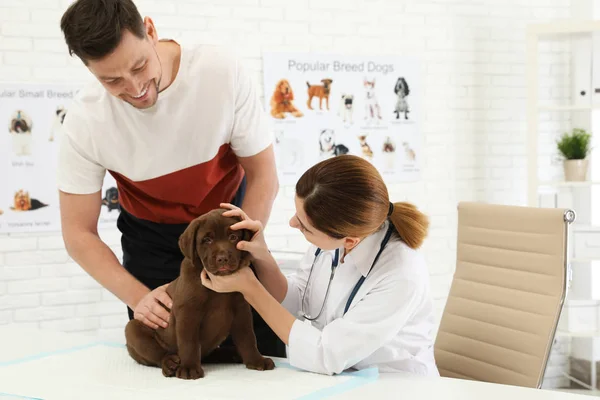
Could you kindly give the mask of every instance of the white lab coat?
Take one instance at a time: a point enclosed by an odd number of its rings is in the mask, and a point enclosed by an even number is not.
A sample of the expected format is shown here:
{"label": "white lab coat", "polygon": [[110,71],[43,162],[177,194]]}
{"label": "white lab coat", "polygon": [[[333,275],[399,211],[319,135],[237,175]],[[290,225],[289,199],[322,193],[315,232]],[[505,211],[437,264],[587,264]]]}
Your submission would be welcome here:
{"label": "white lab coat", "polygon": [[343,315],[344,309],[351,292],[361,275],[367,275],[390,223],[386,222],[382,228],[359,243],[339,264],[332,282],[329,295],[321,316],[313,322],[304,319],[300,313],[303,293],[306,289],[304,313],[315,318],[322,306],[330,276],[334,251],[324,251],[317,257],[312,275],[307,288],[307,280],[317,247],[311,246],[296,273],[288,277],[288,290],[282,305],[298,318],[291,329],[287,351],[290,364],[300,369],[329,375],[340,373],[348,369],[362,369],[377,366],[381,372],[407,372],[420,375],[439,376],[433,354],[433,341],[434,322],[428,271],[423,256],[393,236],[370,273],[357,293],[347,313]]}

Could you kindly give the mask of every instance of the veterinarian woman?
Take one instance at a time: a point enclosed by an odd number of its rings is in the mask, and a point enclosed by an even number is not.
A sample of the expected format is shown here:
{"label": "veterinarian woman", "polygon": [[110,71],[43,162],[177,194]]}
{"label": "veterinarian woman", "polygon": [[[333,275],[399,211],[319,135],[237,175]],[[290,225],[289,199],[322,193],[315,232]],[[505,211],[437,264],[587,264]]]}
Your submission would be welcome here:
{"label": "veterinarian woman", "polygon": [[248,267],[230,276],[201,275],[204,286],[219,292],[240,292],[288,347],[288,358],[291,365],[304,370],[325,374],[336,374],[350,368],[378,367],[381,372],[407,372],[420,375],[439,376],[434,359],[432,330],[434,326],[428,271],[422,255],[418,250],[427,234],[428,218],[409,203],[390,203],[387,189],[379,173],[368,161],[355,156],[343,155],[320,162],[305,172],[296,185],[295,214],[290,221],[291,226],[298,229],[313,246],[309,249],[296,274],[286,278],[281,272],[265,243],[260,222],[249,219],[241,209],[231,205],[221,205],[231,209],[224,214],[241,216],[243,221],[234,225],[233,229],[246,228],[256,232],[251,242],[239,242],[238,248],[251,252],[258,280]]}

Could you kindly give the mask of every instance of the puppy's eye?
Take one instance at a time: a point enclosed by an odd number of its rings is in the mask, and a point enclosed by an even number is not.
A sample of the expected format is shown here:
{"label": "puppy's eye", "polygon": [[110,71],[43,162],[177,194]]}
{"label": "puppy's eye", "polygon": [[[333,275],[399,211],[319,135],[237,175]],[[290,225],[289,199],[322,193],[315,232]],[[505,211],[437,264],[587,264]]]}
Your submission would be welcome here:
{"label": "puppy's eye", "polygon": [[230,234],[229,239],[231,241],[237,241],[239,239],[237,235],[235,234]]}
{"label": "puppy's eye", "polygon": [[207,244],[208,244],[212,243],[212,239],[211,238],[207,236],[202,239],[202,243]]}

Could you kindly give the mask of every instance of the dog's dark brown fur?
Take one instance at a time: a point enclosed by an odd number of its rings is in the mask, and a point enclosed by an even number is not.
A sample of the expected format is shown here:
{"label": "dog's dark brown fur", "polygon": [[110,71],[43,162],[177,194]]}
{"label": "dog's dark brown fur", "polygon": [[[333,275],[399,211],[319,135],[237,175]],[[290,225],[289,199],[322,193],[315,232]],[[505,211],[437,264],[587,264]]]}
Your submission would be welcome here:
{"label": "dog's dark brown fur", "polygon": [[[215,275],[225,275],[250,266],[249,253],[238,250],[235,245],[241,240],[250,240],[250,232],[243,230],[231,230],[230,226],[240,220],[223,216],[223,209],[210,212],[192,221],[179,240],[179,245],[185,257],[182,263],[180,276],[168,286],[167,291],[173,301],[168,327],[154,330],[135,319],[130,321],[125,328],[128,352],[133,359],[144,365],[161,367],[164,376],[186,379],[197,379],[205,376],[201,364],[207,362],[225,362],[226,350],[218,347],[227,337],[231,336],[242,362],[250,369],[269,370],[274,368],[274,362],[259,353],[253,328],[251,308],[240,293],[218,293],[204,287],[199,276],[204,268]],[[240,360],[229,359],[234,363]]]}

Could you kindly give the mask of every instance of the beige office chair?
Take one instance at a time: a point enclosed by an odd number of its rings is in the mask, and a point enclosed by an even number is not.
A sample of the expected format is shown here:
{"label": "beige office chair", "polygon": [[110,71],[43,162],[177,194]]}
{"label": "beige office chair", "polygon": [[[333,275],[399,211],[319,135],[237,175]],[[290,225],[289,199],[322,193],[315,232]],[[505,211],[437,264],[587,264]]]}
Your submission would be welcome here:
{"label": "beige office chair", "polygon": [[519,386],[540,388],[567,290],[568,270],[568,225],[575,220],[575,212],[567,209],[549,209],[462,202],[458,207],[457,265],[435,342],[435,355],[440,374],[445,377],[474,380]]}

